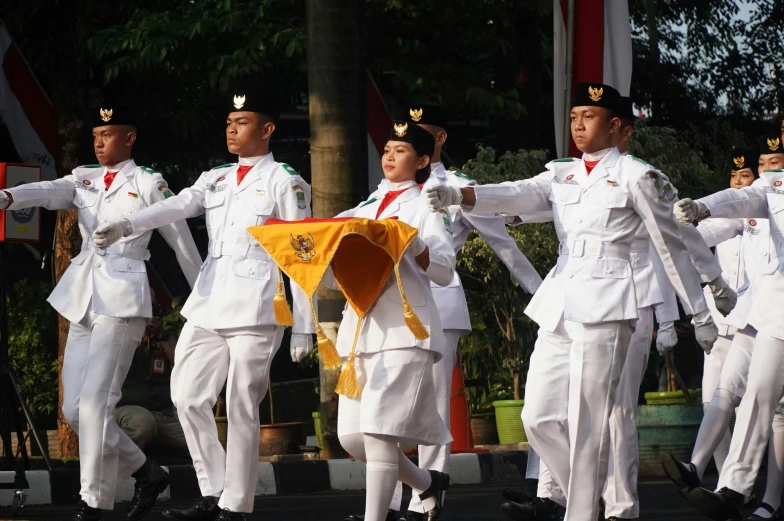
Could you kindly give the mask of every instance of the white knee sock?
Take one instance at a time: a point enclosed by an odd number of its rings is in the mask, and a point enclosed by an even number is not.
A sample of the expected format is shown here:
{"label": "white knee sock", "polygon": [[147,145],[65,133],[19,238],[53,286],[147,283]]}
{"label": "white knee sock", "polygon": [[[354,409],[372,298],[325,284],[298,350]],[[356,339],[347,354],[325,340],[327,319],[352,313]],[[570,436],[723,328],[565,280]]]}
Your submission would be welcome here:
{"label": "white knee sock", "polygon": [[[782,489],[784,486],[784,415],[776,413],[773,420],[773,426],[768,449],[768,463],[767,480],[765,494],[762,501],[768,504],[775,509],[780,508]],[[754,513],[759,516],[765,518],[771,517],[770,513],[765,509],[759,508]]]}
{"label": "white knee sock", "polygon": [[695,465],[698,475],[702,479],[708,463],[726,435],[732,413],[735,407],[734,396],[722,389],[717,389],[705,412],[699,431],[692,455],[691,462]]}

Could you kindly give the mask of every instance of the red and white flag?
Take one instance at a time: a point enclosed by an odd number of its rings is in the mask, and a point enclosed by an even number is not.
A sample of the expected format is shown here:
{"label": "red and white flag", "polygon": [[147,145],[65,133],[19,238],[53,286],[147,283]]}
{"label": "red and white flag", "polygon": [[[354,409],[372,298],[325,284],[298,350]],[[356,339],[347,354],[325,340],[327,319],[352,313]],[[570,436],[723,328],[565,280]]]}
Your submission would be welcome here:
{"label": "red and white flag", "polygon": [[[595,82],[607,84],[617,89],[622,96],[629,96],[632,72],[632,54],[631,25],[627,0],[574,0],[574,22],[572,86],[580,82]],[[563,149],[563,139],[567,110],[565,96],[568,73],[567,68],[567,24],[569,0],[554,0],[554,109],[556,140],[559,158],[568,155],[578,157],[579,153],[570,137],[568,154]]]}
{"label": "red and white flag", "polygon": [[392,126],[392,119],[388,109],[378,89],[369,72],[368,71],[366,82],[366,119],[368,134],[368,187],[371,194],[385,177],[381,165],[381,156]]}
{"label": "red and white flag", "polygon": [[49,180],[57,178],[54,159],[57,143],[56,118],[51,104],[5,27],[0,25],[0,103],[0,118],[7,128],[14,146],[23,163],[41,165],[43,178]]}

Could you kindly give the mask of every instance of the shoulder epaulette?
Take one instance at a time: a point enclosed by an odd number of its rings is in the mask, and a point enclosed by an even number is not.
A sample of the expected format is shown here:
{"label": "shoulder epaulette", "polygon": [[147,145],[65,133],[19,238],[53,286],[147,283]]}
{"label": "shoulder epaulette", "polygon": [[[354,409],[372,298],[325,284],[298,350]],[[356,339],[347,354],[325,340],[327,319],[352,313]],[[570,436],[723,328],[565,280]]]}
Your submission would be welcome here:
{"label": "shoulder epaulette", "polygon": [[652,168],[656,168],[655,167],[646,161],[638,157],[632,155],[628,156],[630,157],[634,160],[647,166]]}
{"label": "shoulder epaulette", "polygon": [[292,167],[286,163],[281,163],[280,166],[290,175],[295,176],[299,175],[299,172],[298,172]]}
{"label": "shoulder epaulette", "polygon": [[144,172],[148,174],[152,174],[159,173],[158,171],[148,167],[144,166],[139,166],[140,169]]}
{"label": "shoulder epaulette", "polygon": [[778,168],[780,169],[776,169],[766,170],[761,173],[779,173],[784,172],[784,169],[782,169]]}
{"label": "shoulder epaulette", "polygon": [[233,166],[233,164],[231,163],[226,163],[228,164],[224,164],[213,167],[211,170],[215,170],[227,167]]}
{"label": "shoulder epaulette", "polygon": [[474,180],[472,177],[466,174],[459,170],[450,170],[452,171],[448,171],[448,173],[451,173],[457,176],[465,179],[470,181]]}
{"label": "shoulder epaulette", "polygon": [[378,199],[374,197],[360,204],[360,208],[368,205],[376,201]]}
{"label": "shoulder epaulette", "polygon": [[557,163],[568,162],[572,162],[576,161],[576,159],[572,157],[566,157],[564,158],[556,159],[551,162]]}
{"label": "shoulder epaulette", "polygon": [[89,164],[85,165],[81,165],[77,168],[99,168],[103,165],[97,164]]}

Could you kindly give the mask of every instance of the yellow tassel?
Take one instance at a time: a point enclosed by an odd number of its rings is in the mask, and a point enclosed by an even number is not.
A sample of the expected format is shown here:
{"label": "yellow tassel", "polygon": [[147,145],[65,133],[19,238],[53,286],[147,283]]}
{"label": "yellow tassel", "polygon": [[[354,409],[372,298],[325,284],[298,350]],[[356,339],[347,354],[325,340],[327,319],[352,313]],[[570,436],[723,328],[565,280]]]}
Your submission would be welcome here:
{"label": "yellow tassel", "polygon": [[429,333],[413,310],[410,304],[406,299],[403,303],[404,313],[404,319],[406,324],[410,330],[418,340],[424,340],[430,337]]}
{"label": "yellow tassel", "polygon": [[286,299],[284,284],[280,270],[278,270],[279,278],[277,285],[276,293],[273,300],[274,309],[277,325],[284,326],[294,326],[294,321],[293,316]]}
{"label": "yellow tassel", "polygon": [[359,385],[356,372],[354,356],[353,353],[343,366],[336,389],[336,392],[341,395],[354,399],[360,398],[362,394],[362,389]]}
{"label": "yellow tassel", "polygon": [[327,337],[320,326],[318,324],[316,334],[317,334],[318,350],[325,368],[328,369],[336,369],[340,367],[342,363],[342,361],[332,340]]}
{"label": "yellow tassel", "polygon": [[417,340],[424,340],[430,337],[429,333],[419,318],[415,313],[406,296],[403,286],[399,270],[399,265],[395,265],[394,269],[400,296],[403,304],[404,318],[406,324]]}

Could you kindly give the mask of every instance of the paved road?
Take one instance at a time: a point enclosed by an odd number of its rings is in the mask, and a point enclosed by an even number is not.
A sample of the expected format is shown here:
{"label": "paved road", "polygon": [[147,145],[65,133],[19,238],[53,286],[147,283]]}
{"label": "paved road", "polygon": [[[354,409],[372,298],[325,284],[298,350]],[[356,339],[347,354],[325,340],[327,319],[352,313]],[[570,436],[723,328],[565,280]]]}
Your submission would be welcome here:
{"label": "paved road", "polygon": [[[364,499],[363,492],[326,492],[317,494],[264,497],[257,500],[254,513],[248,516],[248,521],[341,521],[347,513],[361,512]],[[499,509],[501,499],[500,492],[507,485],[474,485],[470,486],[455,486],[450,491],[443,521],[502,521],[506,519]],[[678,493],[671,483],[663,481],[649,481],[641,484],[642,520],[703,520]],[[14,518],[8,509],[0,509],[0,520],[8,519],[46,521],[68,521],[72,516],[72,507],[42,507],[28,507],[22,517]],[[160,514],[163,509],[172,506],[181,506],[187,504],[180,501],[161,501],[144,521],[159,521],[166,520]],[[120,504],[117,509],[104,517],[106,521],[124,521],[124,505]]]}

